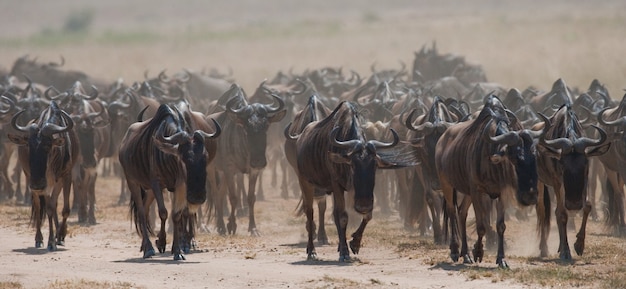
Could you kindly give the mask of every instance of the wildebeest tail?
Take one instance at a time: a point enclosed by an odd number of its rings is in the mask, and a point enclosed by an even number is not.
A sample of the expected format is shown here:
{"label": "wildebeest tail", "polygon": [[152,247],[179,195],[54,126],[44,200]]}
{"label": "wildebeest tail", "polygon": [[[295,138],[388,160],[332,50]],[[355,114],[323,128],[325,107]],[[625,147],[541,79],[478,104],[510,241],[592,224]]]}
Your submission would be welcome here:
{"label": "wildebeest tail", "polygon": [[[47,205],[44,196],[39,196],[39,221],[43,221],[46,215],[46,207]],[[33,226],[35,225],[37,220],[35,218],[36,214],[35,210],[34,201],[31,207],[31,216],[30,221]],[[36,197],[33,194],[33,198]]]}
{"label": "wildebeest tail", "polygon": [[[137,205],[133,198],[131,196],[130,201],[130,209],[131,221],[134,223],[136,231],[139,236],[141,236],[141,231],[138,220],[139,220],[139,214]],[[147,220],[145,220],[147,229],[150,235],[154,235],[154,234],[151,222]],[[141,199],[144,200],[146,196],[146,194],[145,190],[141,189]],[[145,208],[146,210],[149,208]]]}
{"label": "wildebeest tail", "polygon": [[550,231],[551,215],[551,201],[547,185],[544,185],[543,190],[544,191],[543,196],[543,200],[538,200],[543,203],[544,207],[542,211],[537,209],[537,232],[540,233],[543,231],[546,233]]}
{"label": "wildebeest tail", "polygon": [[622,206],[617,202],[624,202],[620,197],[620,195],[616,193],[607,176],[604,181],[604,185],[607,195],[607,208],[606,210],[607,216],[605,219],[606,225],[614,227],[620,224],[620,213]]}

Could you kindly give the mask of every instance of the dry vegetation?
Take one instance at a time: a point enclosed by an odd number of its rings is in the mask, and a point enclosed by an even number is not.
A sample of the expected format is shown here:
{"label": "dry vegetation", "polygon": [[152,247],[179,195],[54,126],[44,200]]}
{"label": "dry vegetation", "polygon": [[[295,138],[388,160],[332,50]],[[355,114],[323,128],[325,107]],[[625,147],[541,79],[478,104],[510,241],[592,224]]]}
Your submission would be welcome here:
{"label": "dry vegetation", "polygon": [[[457,4],[435,4],[430,1],[339,1],[311,1],[295,5],[290,1],[240,1],[248,6],[238,7],[228,1],[181,1],[174,6],[154,7],[151,1],[81,1],[82,8],[71,5],[72,1],[34,1],[11,1],[1,4],[0,63],[9,69],[16,57],[28,54],[44,61],[57,61],[60,54],[66,58],[66,67],[111,80],[121,77],[130,82],[143,79],[145,69],[152,75],[162,70],[217,68],[221,71],[233,70],[235,78],[249,91],[277,72],[327,66],[342,66],[366,75],[374,62],[378,68],[398,68],[400,61],[410,64],[415,50],[436,40],[440,51],[465,55],[468,62],[483,64],[489,80],[522,89],[530,85],[546,89],[560,76],[570,85],[586,88],[594,77],[606,83],[614,98],[621,97],[621,88],[626,87],[626,59],[623,52],[626,42],[626,5],[620,1],[555,1],[540,7],[541,1],[469,1]],[[317,248],[322,261],[305,262],[304,219],[293,217],[297,200],[283,200],[271,193],[257,208],[258,223],[263,236],[256,239],[245,235],[246,219],[239,219],[240,232],[235,236],[222,237],[212,233],[199,233],[200,250],[190,255],[187,270],[171,263],[168,254],[143,262],[138,251],[139,240],[129,222],[128,207],[117,206],[118,182],[114,179],[101,179],[97,187],[98,199],[97,226],[87,227],[77,225],[75,215],[71,217],[67,247],[56,253],[43,253],[32,248],[33,229],[28,226],[30,208],[7,203],[0,205],[0,230],[18,237],[2,236],[2,254],[9,254],[15,263],[25,258],[33,261],[18,263],[23,267],[57,258],[70,265],[68,273],[58,274],[26,273],[4,257],[0,264],[0,288],[98,288],[209,287],[232,288],[252,286],[315,288],[395,288],[435,286],[438,277],[441,287],[456,287],[464,280],[469,288],[503,287],[602,288],[626,288],[626,271],[620,262],[626,253],[626,241],[606,235],[602,222],[589,223],[586,253],[572,264],[560,263],[556,253],[558,234],[553,230],[550,240],[551,258],[539,259],[533,220],[526,222],[509,221],[507,231],[507,258],[513,269],[504,271],[496,268],[494,252],[487,253],[484,264],[466,266],[449,262],[447,246],[435,246],[430,237],[404,231],[397,215],[385,217],[377,214],[365,233],[361,253],[354,263],[346,265],[335,262],[336,233],[329,214],[326,225],[333,245]],[[83,20],[84,29],[68,28],[67,19],[86,14],[93,19]],[[219,271],[219,267],[260,271],[256,276]],[[122,266],[126,272],[120,275],[96,273],[99,265],[110,271]],[[190,278],[189,274],[218,269],[219,276]],[[189,283],[167,279],[163,275],[177,276]],[[113,251],[122,256],[112,260],[106,258]],[[95,260],[109,260],[98,265],[85,265]],[[58,264],[52,263],[48,270],[60,270]],[[15,238],[28,242],[6,243]],[[85,251],[87,258],[73,255]],[[81,274],[80,266],[91,269]]]}

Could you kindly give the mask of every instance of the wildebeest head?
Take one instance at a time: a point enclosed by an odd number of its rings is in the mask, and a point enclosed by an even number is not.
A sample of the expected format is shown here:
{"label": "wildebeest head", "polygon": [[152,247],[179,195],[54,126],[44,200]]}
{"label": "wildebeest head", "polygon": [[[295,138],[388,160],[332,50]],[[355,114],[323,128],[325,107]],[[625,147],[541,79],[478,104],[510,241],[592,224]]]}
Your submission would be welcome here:
{"label": "wildebeest head", "polygon": [[[183,163],[184,175],[186,175],[186,198],[189,203],[194,204],[201,204],[205,202],[206,198],[206,169],[208,156],[205,145],[208,139],[218,137],[221,133],[221,127],[216,121],[212,119],[216,130],[214,133],[210,134],[198,129],[192,133],[188,133],[179,125],[177,132],[169,136],[165,136],[166,126],[161,126],[157,131],[153,139],[159,150],[175,157]],[[179,115],[179,121],[183,118]]]}
{"label": "wildebeest head", "polygon": [[[21,111],[14,115],[11,121],[12,127],[18,131],[28,135],[21,136],[10,135],[11,141],[19,145],[28,146],[28,165],[30,169],[30,188],[34,191],[41,191],[46,189],[47,183],[46,175],[49,163],[48,162],[50,152],[56,147],[64,146],[67,140],[62,134],[73,129],[74,123],[67,113],[59,108],[53,100],[47,110],[43,111],[38,121],[24,127],[17,124],[18,117],[25,111]],[[53,161],[63,161],[60,158]]]}
{"label": "wildebeest head", "polygon": [[86,168],[95,168],[97,164],[96,153],[96,145],[95,141],[96,130],[103,128],[109,124],[104,105],[97,101],[93,104],[98,104],[99,109],[95,111],[90,106],[90,112],[83,113],[79,115],[72,115],[71,117],[75,124],[75,129],[78,137],[82,159],[82,165]]}
{"label": "wildebeest head", "polygon": [[[589,166],[589,157],[600,155],[606,153],[610,147],[610,142],[607,143],[607,134],[602,128],[592,125],[598,132],[600,136],[599,139],[592,139],[583,136],[583,130],[574,112],[569,105],[564,105],[552,116],[553,128],[545,137],[540,138],[540,151],[544,154],[557,160],[560,164],[563,184],[565,191],[565,204],[567,209],[582,209],[587,187],[587,178]],[[552,139],[545,139],[548,137]]]}
{"label": "wildebeest head", "polygon": [[[278,96],[273,94],[272,96],[278,105],[276,107],[268,105],[257,103],[248,104],[239,97],[234,97],[229,100],[226,106],[226,110],[233,118],[237,124],[243,128],[246,138],[248,149],[250,166],[253,168],[262,168],[266,166],[267,162],[265,154],[267,139],[267,133],[270,123],[279,121],[285,116],[286,112],[284,108],[284,101]],[[234,108],[238,102],[240,108]]]}
{"label": "wildebeest head", "polygon": [[486,140],[497,147],[497,152],[490,156],[490,160],[493,164],[497,164],[507,161],[511,163],[515,170],[517,188],[516,189],[516,197],[519,203],[526,206],[536,204],[538,195],[537,186],[538,179],[536,153],[535,155],[536,145],[534,140],[545,134],[550,125],[548,118],[540,114],[546,124],[543,130],[535,131],[523,129],[513,113],[506,110],[497,97],[493,96],[488,99],[485,105],[488,109],[481,112],[482,116],[484,111],[490,111],[492,118],[484,129],[488,130],[482,134]]}

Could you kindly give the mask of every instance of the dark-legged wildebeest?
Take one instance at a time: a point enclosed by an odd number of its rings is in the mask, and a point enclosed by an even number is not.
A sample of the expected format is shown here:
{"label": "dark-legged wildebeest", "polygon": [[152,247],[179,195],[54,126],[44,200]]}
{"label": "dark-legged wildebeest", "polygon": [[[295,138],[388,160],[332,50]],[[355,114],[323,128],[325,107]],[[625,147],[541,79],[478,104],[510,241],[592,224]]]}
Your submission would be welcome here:
{"label": "dark-legged wildebeest", "polygon": [[[300,134],[308,124],[322,119],[327,117],[331,111],[318,99],[316,95],[312,95],[304,108],[296,114],[292,122],[284,130],[285,135],[284,152],[286,158],[289,164],[297,174],[297,162],[296,141],[288,136]],[[327,191],[316,189],[314,194],[314,198],[318,205],[318,212],[319,228],[317,231],[317,239],[320,244],[328,244],[328,239],[326,234],[324,220],[326,208],[326,197]]]}
{"label": "dark-legged wildebeest", "polygon": [[[537,204],[537,174],[534,139],[544,132],[524,130],[512,113],[508,113],[499,99],[489,95],[483,108],[476,118],[450,126],[440,138],[436,146],[435,157],[436,166],[446,205],[451,230],[450,253],[452,260],[456,262],[461,254],[466,262],[473,262],[467,251],[465,220],[468,206],[463,206],[460,212],[462,224],[458,223],[457,209],[454,202],[457,191],[470,196],[474,207],[478,237],[473,250],[474,261],[481,262],[484,253],[482,240],[486,232],[487,225],[485,214],[490,212],[482,201],[483,193],[497,200],[497,221],[498,249],[496,263],[503,268],[508,267],[504,254],[504,232],[506,227],[504,221],[505,206],[501,197],[515,193],[519,203],[526,206]],[[460,253],[457,236],[459,228],[461,231],[463,246]]]}
{"label": "dark-legged wildebeest", "polygon": [[[77,136],[73,129],[74,123],[67,113],[59,108],[54,100],[47,109],[43,111],[38,119],[27,126],[21,126],[17,123],[20,116],[25,111],[21,111],[14,115],[11,121],[12,127],[21,134],[9,134],[10,139],[19,146],[18,151],[19,161],[27,177],[32,194],[32,215],[31,219],[36,225],[35,247],[43,247],[43,238],[41,227],[45,211],[48,217],[49,227],[48,250],[53,251],[57,249],[57,245],[64,245],[64,241],[67,231],[67,219],[70,213],[69,197],[72,178],[71,172],[78,154]],[[62,188],[64,203],[62,213],[62,222],[59,226],[57,208],[57,199]]]}
{"label": "dark-legged wildebeest", "polygon": [[333,206],[333,215],[339,238],[338,248],[339,254],[339,261],[350,261],[350,255],[346,238],[346,232],[348,221],[348,215],[346,211],[346,198],[343,192],[347,192],[348,202],[353,204],[354,211],[364,216],[359,227],[353,234],[349,247],[355,255],[359,253],[363,233],[367,224],[371,219],[374,206],[374,194],[375,176],[377,168],[396,168],[415,165],[417,162],[411,151],[403,146],[397,146],[400,140],[396,132],[392,132],[394,140],[390,143],[385,143],[374,140],[366,140],[364,132],[361,125],[363,121],[353,105],[345,101],[340,103],[330,115],[322,120],[310,123],[304,129],[300,135],[287,137],[296,139],[297,171],[302,193],[302,200],[300,209],[307,217],[306,228],[308,233],[307,258],[312,259],[317,258],[313,241],[315,231],[313,219],[313,203],[315,189],[332,192],[334,201]]}
{"label": "dark-legged wildebeest", "polygon": [[149,233],[152,233],[151,225],[147,220],[149,206],[156,198],[161,222],[161,229],[156,244],[161,253],[165,252],[166,234],[164,229],[168,214],[164,204],[162,189],[166,189],[172,193],[172,209],[174,229],[172,252],[175,260],[184,260],[180,242],[191,242],[184,239],[185,224],[192,222],[195,212],[206,199],[206,167],[211,155],[215,154],[216,147],[211,139],[220,135],[220,127],[214,120],[215,132],[210,134],[208,124],[189,124],[180,112],[166,105],[161,105],[152,119],[131,124],[120,146],[119,159],[125,175],[131,195],[130,205],[137,232],[142,236],[141,250],[145,259],[156,254],[149,239]]}
{"label": "dark-legged wildebeest", "polygon": [[[553,187],[556,197],[556,208],[555,213],[560,239],[558,251],[562,260],[571,260],[571,255],[567,237],[568,210],[583,210],[583,217],[580,230],[576,236],[575,250],[578,255],[582,255],[585,243],[585,234],[587,219],[591,210],[591,204],[587,199],[587,188],[589,165],[589,157],[603,154],[610,148],[610,143],[606,143],[607,138],[606,131],[596,126],[592,126],[600,133],[600,139],[591,139],[584,136],[583,129],[576,115],[568,103],[556,111],[549,119],[551,125],[539,142],[537,149],[538,153],[537,164],[539,179],[538,186],[537,219],[540,236],[540,253],[543,258],[548,256],[547,240],[550,229],[551,204],[546,185]],[[532,127],[537,130],[545,124],[539,123]]]}
{"label": "dark-legged wildebeest", "polygon": [[[431,214],[434,239],[435,243],[439,244],[443,242],[443,234],[441,229],[443,201],[440,192],[441,186],[440,186],[435,163],[435,150],[437,142],[445,130],[451,125],[457,121],[456,116],[448,110],[443,100],[436,96],[429,110],[414,123],[414,116],[417,110],[415,109],[411,112],[405,122],[406,127],[410,130],[409,135],[409,139],[420,161],[420,166],[416,166],[415,173],[420,182],[414,182],[410,194],[416,198],[421,198],[416,204],[427,204]],[[426,205],[419,208],[411,208],[419,210],[418,214],[427,215]],[[424,221],[425,217],[420,218]]]}
{"label": "dark-legged wildebeest", "polygon": [[[606,108],[599,112],[597,117],[599,123],[611,137],[612,146],[607,153],[598,157],[604,166],[606,173],[606,188],[608,200],[608,217],[606,220],[615,235],[620,236],[626,235],[626,220],[624,204],[624,186],[626,182],[626,93],[617,106],[610,108]],[[612,137],[617,134],[620,137]]]}
{"label": "dark-legged wildebeest", "polygon": [[[214,200],[218,233],[225,234],[227,229],[229,234],[236,234],[236,212],[239,197],[235,189],[235,174],[248,174],[249,182],[247,197],[249,220],[248,231],[253,235],[259,235],[256,226],[254,212],[254,205],[256,201],[255,189],[258,175],[267,163],[266,155],[267,133],[270,124],[281,120],[285,115],[284,102],[280,97],[273,94],[272,96],[277,106],[258,103],[248,103],[244,92],[237,84],[233,84],[229,90],[219,99],[228,98],[223,112],[216,118],[223,127],[224,135],[218,139],[218,151],[213,165],[219,177],[217,178],[220,182],[219,187],[215,193]],[[228,191],[231,208],[228,225],[226,229],[223,218],[224,214],[224,201]]]}

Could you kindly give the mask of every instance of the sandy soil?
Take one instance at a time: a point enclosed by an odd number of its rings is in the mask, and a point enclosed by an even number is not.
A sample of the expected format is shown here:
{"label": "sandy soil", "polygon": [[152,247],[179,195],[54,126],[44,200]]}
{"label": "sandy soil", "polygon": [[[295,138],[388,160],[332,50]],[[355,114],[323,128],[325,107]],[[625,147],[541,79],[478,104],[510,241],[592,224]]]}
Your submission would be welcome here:
{"label": "sandy soil", "polygon": [[[623,55],[626,39],[626,3],[617,0],[595,1],[511,1],[477,0],[458,3],[449,1],[282,1],[160,1],[102,1],[32,1],[0,1],[0,65],[9,68],[17,57],[28,54],[44,61],[57,61],[63,54],[68,69],[78,69],[98,77],[113,80],[119,77],[130,83],[142,79],[146,70],[152,75],[162,70],[217,68],[224,72],[232,69],[237,80],[248,92],[278,71],[296,71],[327,66],[342,66],[367,76],[373,63],[378,68],[400,68],[400,62],[411,64],[414,51],[435,41],[441,52],[465,55],[468,61],[483,65],[490,80],[522,89],[531,84],[547,90],[558,77],[563,77],[569,85],[586,88],[594,77],[606,83],[614,98],[620,97],[626,74],[626,60]],[[365,233],[361,252],[352,263],[337,263],[336,234],[329,212],[326,221],[331,245],[317,247],[320,261],[306,261],[304,219],[295,217],[296,199],[282,200],[266,180],[267,199],[257,205],[258,224],[262,237],[250,238],[245,231],[247,218],[239,218],[239,232],[234,236],[218,236],[210,223],[209,231],[198,234],[198,249],[181,262],[174,262],[169,252],[144,261],[139,250],[140,240],[130,223],[127,206],[117,206],[118,180],[114,178],[98,179],[98,225],[79,226],[75,215],[70,216],[70,232],[65,245],[56,253],[34,248],[34,229],[28,226],[30,208],[9,203],[0,206],[0,288],[85,288],[245,288],[455,288],[598,287],[607,285],[601,282],[625,273],[618,265],[626,246],[623,240],[607,236],[600,222],[589,223],[587,257],[576,257],[573,265],[562,266],[556,260],[557,237],[553,232],[550,241],[551,258],[539,259],[533,219],[525,222],[509,222],[506,235],[511,273],[495,269],[495,252],[487,253],[484,264],[468,266],[450,263],[447,246],[434,246],[430,237],[403,230],[396,211],[391,216],[381,216],[378,211]],[[62,37],[52,41],[44,35],[59,30],[69,13],[83,9],[94,12],[94,21],[86,37]],[[552,274],[546,281],[537,281],[546,270]]]}

